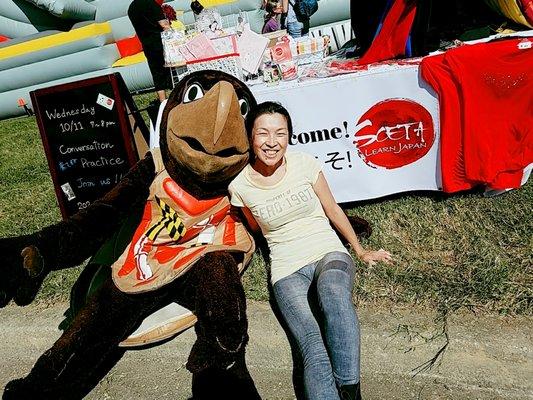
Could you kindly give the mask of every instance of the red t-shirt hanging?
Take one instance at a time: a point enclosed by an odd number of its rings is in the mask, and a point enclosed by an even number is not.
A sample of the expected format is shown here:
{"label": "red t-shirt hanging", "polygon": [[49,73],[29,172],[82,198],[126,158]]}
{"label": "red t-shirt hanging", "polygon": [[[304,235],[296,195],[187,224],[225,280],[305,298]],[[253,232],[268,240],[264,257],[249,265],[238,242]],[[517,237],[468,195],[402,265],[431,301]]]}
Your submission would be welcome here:
{"label": "red t-shirt hanging", "polygon": [[444,61],[445,54],[441,54],[436,56],[427,57],[422,60],[421,69],[422,76],[435,90],[438,94],[439,98],[440,120],[440,146],[441,158],[440,163],[442,174],[442,187],[445,192],[455,192],[472,188],[476,184],[466,179],[464,167],[462,122],[462,111],[461,100],[458,89],[458,84],[448,65]]}
{"label": "red t-shirt hanging", "polygon": [[[444,191],[454,191],[478,183],[484,183],[493,189],[515,188],[520,186],[524,167],[533,162],[533,51],[529,39],[518,38],[496,42],[467,45],[449,51],[442,56],[428,57],[422,61],[422,74],[439,94],[441,106],[441,137],[443,141],[441,148],[443,182],[451,183]],[[445,103],[458,99],[458,107],[454,109],[453,105]]]}

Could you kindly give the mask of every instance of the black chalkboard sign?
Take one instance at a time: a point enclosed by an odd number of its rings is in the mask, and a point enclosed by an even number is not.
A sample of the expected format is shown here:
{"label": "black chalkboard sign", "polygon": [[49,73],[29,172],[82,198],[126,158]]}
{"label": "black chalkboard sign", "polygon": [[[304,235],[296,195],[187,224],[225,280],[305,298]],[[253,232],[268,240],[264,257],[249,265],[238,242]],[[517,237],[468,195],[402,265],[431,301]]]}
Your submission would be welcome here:
{"label": "black chalkboard sign", "polygon": [[134,106],[133,101],[119,73],[103,76],[37,90],[30,93],[60,208],[64,218],[74,214],[105,194],[116,185],[125,174],[138,160],[128,113]]}

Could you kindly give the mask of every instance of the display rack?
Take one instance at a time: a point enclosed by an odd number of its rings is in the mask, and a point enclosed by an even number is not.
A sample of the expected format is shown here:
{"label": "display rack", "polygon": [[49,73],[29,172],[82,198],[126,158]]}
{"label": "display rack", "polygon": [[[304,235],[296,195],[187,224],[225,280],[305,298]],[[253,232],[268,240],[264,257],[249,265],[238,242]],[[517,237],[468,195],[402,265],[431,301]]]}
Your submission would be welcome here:
{"label": "display rack", "polygon": [[[170,71],[173,87],[187,74],[196,71],[210,69],[222,71],[234,76],[242,80],[243,78],[243,73],[238,52],[237,53],[236,43],[234,40],[234,47],[231,52],[220,56],[168,65]],[[222,30],[229,35],[237,35],[243,30],[245,25],[248,24],[248,18],[245,12],[238,13],[221,17],[222,25]],[[198,34],[196,23],[184,25],[185,38],[189,39]]]}

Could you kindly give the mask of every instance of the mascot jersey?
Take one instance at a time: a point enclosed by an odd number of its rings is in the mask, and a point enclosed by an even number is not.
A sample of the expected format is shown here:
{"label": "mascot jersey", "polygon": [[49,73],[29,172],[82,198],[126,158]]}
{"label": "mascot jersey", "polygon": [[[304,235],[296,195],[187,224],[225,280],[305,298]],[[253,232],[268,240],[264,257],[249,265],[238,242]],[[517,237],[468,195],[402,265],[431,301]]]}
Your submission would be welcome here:
{"label": "mascot jersey", "polygon": [[243,261],[238,265],[241,271],[249,260],[255,248],[253,240],[240,221],[231,212],[231,207],[227,195],[207,200],[198,200],[178,186],[165,169],[159,149],[152,151],[156,170],[156,177],[150,187],[150,194],[146,203],[142,219],[134,234],[132,241],[112,267],[113,279],[116,285],[121,291],[131,293],[145,292],[157,289],[169,283],[187,271],[201,257],[207,253],[217,251],[243,252]]}
{"label": "mascot jersey", "polygon": [[443,189],[448,192],[466,189],[481,182],[496,190],[520,187],[524,168],[533,162],[533,40],[519,38],[459,47],[440,55],[424,58],[421,65],[422,76],[439,94],[441,110],[441,150]]}

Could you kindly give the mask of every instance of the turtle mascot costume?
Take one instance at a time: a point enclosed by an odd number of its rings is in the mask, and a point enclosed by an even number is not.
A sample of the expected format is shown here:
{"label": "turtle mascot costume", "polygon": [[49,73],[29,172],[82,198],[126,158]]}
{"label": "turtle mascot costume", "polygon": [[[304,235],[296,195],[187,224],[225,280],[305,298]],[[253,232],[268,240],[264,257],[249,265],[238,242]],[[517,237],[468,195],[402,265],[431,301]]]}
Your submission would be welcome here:
{"label": "turtle mascot costume", "polygon": [[246,165],[250,151],[244,121],[249,108],[256,105],[253,95],[242,82],[223,72],[203,71],[187,75],[173,91],[164,110],[161,127],[160,148],[150,152],[127,173],[115,188],[83,210],[63,221],[26,236],[0,239],[0,307],[13,300],[21,306],[31,303],[47,274],[52,271],[76,266],[95,254],[110,237],[136,212],[138,216],[133,234],[124,250],[112,264],[112,272],[89,298],[54,345],[40,357],[27,377],[8,382],[3,399],[79,399],[88,394],[121,357],[124,351],[117,345],[134,331],[148,315],[172,302],[176,302],[194,311],[198,319],[195,328],[197,337],[186,366],[193,373],[192,390],[194,399],[232,398],[253,399],[260,398],[245,364],[245,346],[248,340],[245,297],[239,273],[254,252],[254,241],[231,211],[227,193],[228,184]]}

